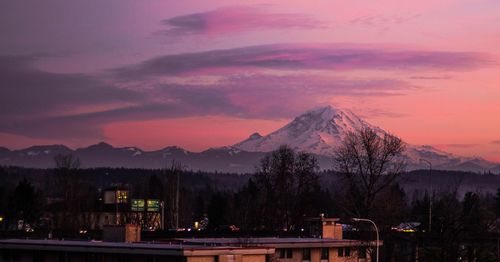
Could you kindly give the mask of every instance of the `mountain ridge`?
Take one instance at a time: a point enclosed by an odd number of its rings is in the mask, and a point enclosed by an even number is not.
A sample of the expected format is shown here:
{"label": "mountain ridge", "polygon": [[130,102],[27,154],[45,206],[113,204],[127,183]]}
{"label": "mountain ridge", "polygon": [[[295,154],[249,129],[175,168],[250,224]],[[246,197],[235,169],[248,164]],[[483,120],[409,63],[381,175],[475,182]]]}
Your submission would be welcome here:
{"label": "mountain ridge", "polygon": [[[32,146],[24,149],[14,150],[0,147],[0,165],[14,165],[28,167],[47,168],[54,167],[53,157],[58,154],[73,154],[80,159],[83,167],[115,167],[138,168],[162,168],[172,161],[177,161],[194,170],[230,172],[242,173],[255,171],[255,167],[266,153],[286,144],[299,151],[306,151],[314,154],[318,157],[321,169],[330,169],[332,164],[331,160],[335,147],[339,145],[341,139],[347,132],[357,130],[363,127],[369,127],[375,130],[379,135],[388,134],[384,130],[365,121],[349,110],[335,108],[327,106],[310,110],[296,117],[288,124],[264,136],[256,132],[252,134],[246,139],[233,145],[210,148],[200,152],[192,152],[177,146],[168,146],[158,150],[146,151],[134,146],[120,147],[115,147],[105,142],[101,142],[74,150],[63,145],[46,145]],[[500,163],[490,162],[478,157],[461,157],[437,149],[431,146],[424,146],[408,145],[406,152],[409,159],[408,170],[428,168],[427,164],[420,159],[424,159],[431,162],[434,169],[455,170],[482,172],[491,171],[500,174]]]}
{"label": "mountain ridge", "polygon": [[[333,108],[332,106],[326,106],[307,111],[299,116],[283,127],[273,132],[268,135],[245,140],[232,146],[244,150],[254,152],[268,152],[277,148],[282,144],[286,144],[297,150],[332,157],[336,147],[340,145],[342,138],[349,132],[359,130],[363,128],[371,128],[381,136],[390,133],[377,126],[371,124],[359,117],[351,111],[346,109]],[[479,157],[467,157],[457,156],[437,149],[431,146],[423,146],[407,144],[407,148],[405,153],[408,157],[410,169],[414,169],[425,168],[427,164],[420,159],[430,161],[434,167],[451,170],[478,171],[482,170],[485,171],[495,167],[496,163],[490,162]]]}

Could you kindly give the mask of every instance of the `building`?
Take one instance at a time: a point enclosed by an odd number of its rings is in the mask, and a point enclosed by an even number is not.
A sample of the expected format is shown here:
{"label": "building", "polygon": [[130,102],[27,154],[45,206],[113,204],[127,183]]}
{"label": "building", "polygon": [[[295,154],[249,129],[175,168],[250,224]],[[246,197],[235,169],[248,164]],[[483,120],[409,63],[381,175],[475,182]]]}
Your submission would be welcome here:
{"label": "building", "polygon": [[[128,236],[120,237],[115,234],[128,234],[127,229],[136,230],[137,226],[123,226],[125,230],[119,230],[115,227],[110,227],[112,238],[103,240],[124,242],[92,241],[25,240],[0,240],[0,262],[17,261],[49,262],[53,261],[62,262],[78,261],[87,262],[103,262],[107,261],[126,262],[144,261],[149,262],[163,261],[182,262],[334,262],[349,261],[368,262],[372,261],[367,249],[381,243],[370,241],[351,240],[342,238],[341,226],[336,219],[322,218],[312,220],[311,232],[322,234],[305,237],[279,238],[275,237],[207,238],[179,238],[167,240],[161,242],[132,242]],[[135,241],[141,241],[137,237]]]}
{"label": "building", "polygon": [[[142,226],[143,230],[157,230],[161,228],[162,221],[161,218],[161,201],[158,199],[148,199],[140,198],[136,199],[132,198],[129,190],[121,187],[112,187],[102,190],[99,202],[95,210],[87,210],[80,213],[78,218],[83,230],[102,230],[105,226],[114,225],[136,224]],[[58,219],[65,219],[63,216]]]}
{"label": "building", "polygon": [[0,261],[5,262],[9,261],[30,262],[135,262],[266,262],[266,256],[275,252],[274,249],[266,247],[220,247],[197,245],[188,245],[180,243],[149,243],[145,242],[137,243],[90,241],[29,240],[0,240]]}
{"label": "building", "polygon": [[296,237],[278,238],[274,237],[242,238],[200,238],[178,239],[186,244],[195,244],[245,247],[246,246],[263,246],[275,249],[275,253],[268,256],[269,261],[282,262],[329,262],[350,261],[371,262],[368,249],[376,245],[375,241],[366,241],[343,239],[342,226],[337,218],[327,218],[322,217],[309,219],[310,224],[308,237]]}
{"label": "building", "polygon": [[199,244],[216,246],[251,247],[266,247],[275,249],[275,253],[269,255],[269,261],[284,262],[324,262],[355,261],[364,262],[370,261],[369,256],[367,252],[367,248],[371,243],[362,242],[357,240],[344,240],[325,238],[234,238],[211,238],[207,239],[184,239],[182,242],[188,245]]}

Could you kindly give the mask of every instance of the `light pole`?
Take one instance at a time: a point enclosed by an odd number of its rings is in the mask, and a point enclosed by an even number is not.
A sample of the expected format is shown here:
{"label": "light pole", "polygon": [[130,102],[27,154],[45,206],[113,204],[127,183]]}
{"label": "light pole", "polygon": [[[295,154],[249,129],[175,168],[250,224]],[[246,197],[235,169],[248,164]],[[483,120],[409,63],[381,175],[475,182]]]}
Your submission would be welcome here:
{"label": "light pole", "polygon": [[376,235],[376,262],[379,262],[379,233],[377,225],[373,221],[369,219],[357,218],[352,218],[352,221],[357,222],[368,222],[372,224],[375,229]]}
{"label": "light pole", "polygon": [[160,202],[161,212],[161,229],[163,232],[164,228],[164,201],[162,201]]}
{"label": "light pole", "polygon": [[420,159],[420,161],[426,162],[429,166],[429,182],[430,186],[429,199],[429,214],[428,223],[429,221],[428,229],[429,233],[431,233],[432,227],[432,194],[433,196],[432,187],[432,180],[431,182],[432,176],[432,163],[429,161],[424,159]]}

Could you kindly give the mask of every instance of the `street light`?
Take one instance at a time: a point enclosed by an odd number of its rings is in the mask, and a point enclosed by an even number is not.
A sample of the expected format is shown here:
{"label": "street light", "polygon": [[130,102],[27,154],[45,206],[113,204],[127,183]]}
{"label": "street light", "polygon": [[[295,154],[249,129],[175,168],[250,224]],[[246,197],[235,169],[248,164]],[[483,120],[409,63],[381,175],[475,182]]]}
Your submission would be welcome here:
{"label": "street light", "polygon": [[379,233],[377,225],[373,221],[369,219],[357,218],[352,218],[352,221],[357,222],[368,222],[372,224],[375,229],[376,235],[376,262],[379,262]]}
{"label": "street light", "polygon": [[420,161],[425,162],[429,165],[429,180],[430,184],[429,201],[429,216],[428,220],[429,222],[428,229],[429,233],[431,233],[432,225],[432,194],[433,196],[432,187],[432,180],[431,182],[432,176],[432,163],[429,161],[425,159],[420,159]]}

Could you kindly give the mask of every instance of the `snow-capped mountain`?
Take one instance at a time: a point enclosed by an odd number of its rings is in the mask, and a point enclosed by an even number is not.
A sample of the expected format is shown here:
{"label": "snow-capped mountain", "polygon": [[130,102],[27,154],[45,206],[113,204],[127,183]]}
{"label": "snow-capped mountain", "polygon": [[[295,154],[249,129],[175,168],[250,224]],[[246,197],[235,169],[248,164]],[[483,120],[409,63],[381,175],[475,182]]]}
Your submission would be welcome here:
{"label": "snow-capped mountain", "polygon": [[[331,157],[344,136],[350,131],[358,130],[364,127],[369,127],[375,130],[378,134],[383,135],[388,132],[365,121],[349,110],[342,110],[328,106],[309,111],[297,117],[291,122],[283,127],[265,136],[255,133],[247,139],[232,146],[242,150],[253,152],[268,152],[274,150],[280,146],[285,144],[297,150],[312,153],[323,156]],[[494,167],[495,164],[478,157],[461,157],[437,149],[430,146],[425,146],[407,145],[407,149],[405,153],[408,158],[409,169],[428,168],[427,163],[422,160],[430,161],[434,168],[469,171],[487,171]]]}
{"label": "snow-capped mountain", "polygon": [[154,151],[145,151],[136,147],[115,147],[103,142],[74,150],[61,145],[45,145],[35,146],[19,150],[10,150],[6,148],[0,147],[0,166],[18,166],[36,168],[54,168],[55,164],[54,157],[59,154],[71,154],[79,159],[82,168],[107,167],[142,168],[163,168],[170,165],[173,160],[191,170],[231,172],[241,173],[254,171],[255,164],[263,157],[264,153],[256,152],[248,152],[233,148],[225,147],[209,149],[201,152],[191,152],[176,146],[168,146],[163,149]]}
{"label": "snow-capped mountain", "polygon": [[[232,172],[253,172],[261,159],[266,153],[286,144],[299,151],[306,151],[316,155],[321,168],[328,169],[332,167],[332,161],[331,157],[336,147],[347,132],[356,130],[367,126],[374,129],[381,135],[387,133],[382,129],[372,125],[348,110],[342,110],[328,106],[309,111],[299,116],[283,127],[265,136],[255,133],[251,135],[245,140],[232,146],[214,147],[201,152],[191,152],[176,146],[170,146],[154,151],[145,151],[136,147],[115,147],[103,142],[83,148],[74,150],[62,145],[33,146],[25,149],[15,150],[0,147],[0,165],[7,165],[42,168],[54,168],[54,157],[58,154],[72,154],[80,159],[82,167],[115,167],[138,168],[163,168],[174,160],[193,170]],[[456,170],[480,172],[485,171],[500,173],[500,164],[490,162],[478,157],[462,157],[438,150],[430,146],[407,145],[406,154],[409,160],[408,170],[429,168],[424,159],[432,163],[434,169]]]}
{"label": "snow-capped mountain", "polygon": [[325,156],[332,156],[334,149],[338,145],[342,138],[347,132],[361,129],[363,127],[371,127],[381,134],[385,132],[381,129],[371,125],[360,118],[350,111],[336,109],[330,106],[317,109],[309,111],[297,117],[290,123],[266,136],[262,136],[257,133],[252,134],[248,139],[234,145],[234,147],[247,151],[256,152],[268,152],[273,150],[284,144],[298,150]]}

